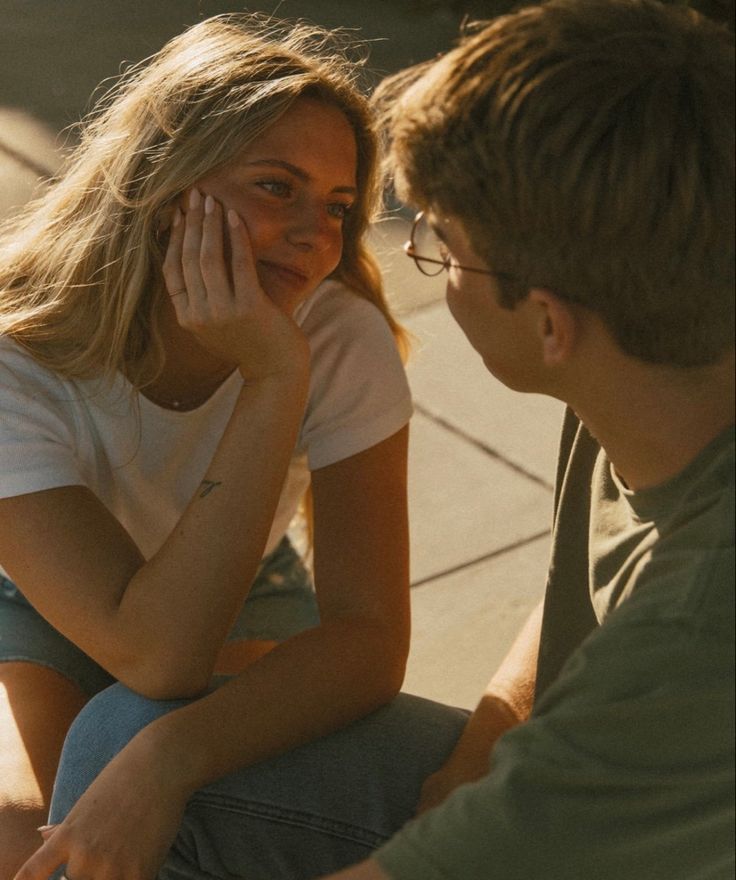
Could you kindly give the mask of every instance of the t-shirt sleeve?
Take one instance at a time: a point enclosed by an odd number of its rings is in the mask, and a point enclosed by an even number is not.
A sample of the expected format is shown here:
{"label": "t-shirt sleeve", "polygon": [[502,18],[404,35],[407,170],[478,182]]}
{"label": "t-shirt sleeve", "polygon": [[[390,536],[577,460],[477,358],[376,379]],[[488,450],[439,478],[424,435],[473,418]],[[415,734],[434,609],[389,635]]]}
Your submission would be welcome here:
{"label": "t-shirt sleeve", "polygon": [[334,282],[322,294],[302,325],[309,339],[312,356],[310,393],[299,441],[301,449],[306,451],[310,469],[315,470],[354,455],[388,438],[408,422],[412,413],[411,397],[405,373],[393,335],[385,319],[375,306]]}
{"label": "t-shirt sleeve", "polygon": [[76,456],[75,420],[71,391],[52,377],[35,376],[25,368],[22,359],[14,365],[5,359],[0,365],[0,497],[10,497],[62,486],[84,484]]}
{"label": "t-shirt sleeve", "polygon": [[584,877],[599,880],[690,880],[733,877],[733,739],[734,735],[733,642],[721,630],[695,631],[683,621],[636,620],[617,612],[576,651],[529,721],[504,735],[494,750],[490,774],[478,782],[461,787],[445,804],[412,822],[374,855],[392,880],[567,880]]}

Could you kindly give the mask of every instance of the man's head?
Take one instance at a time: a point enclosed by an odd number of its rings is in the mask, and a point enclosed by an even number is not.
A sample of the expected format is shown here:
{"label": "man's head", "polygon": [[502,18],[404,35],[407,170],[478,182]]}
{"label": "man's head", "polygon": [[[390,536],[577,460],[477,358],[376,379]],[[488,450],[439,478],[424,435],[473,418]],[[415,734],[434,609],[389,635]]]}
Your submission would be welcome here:
{"label": "man's head", "polygon": [[490,268],[518,279],[498,278],[501,305],[511,309],[533,288],[542,288],[596,311],[624,352],[651,363],[688,367],[716,362],[733,346],[734,320],[734,54],[729,33],[687,9],[664,7],[655,0],[552,0],[497,20],[473,34],[437,63],[426,65],[387,87],[394,99],[390,113],[391,159],[401,197],[440,216],[458,218],[474,250]]}

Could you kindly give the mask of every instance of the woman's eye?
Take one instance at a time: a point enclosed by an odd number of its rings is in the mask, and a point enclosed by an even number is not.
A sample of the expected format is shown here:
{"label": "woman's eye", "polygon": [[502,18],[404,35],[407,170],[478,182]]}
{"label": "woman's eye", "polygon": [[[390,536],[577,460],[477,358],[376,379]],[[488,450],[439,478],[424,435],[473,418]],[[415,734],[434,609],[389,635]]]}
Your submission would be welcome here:
{"label": "woman's eye", "polygon": [[292,193],[292,187],[290,183],[279,180],[268,179],[257,181],[257,185],[274,195],[280,197],[289,197]]}
{"label": "woman's eye", "polygon": [[339,219],[344,220],[350,212],[352,208],[352,204],[342,203],[334,203],[329,205],[327,210],[330,215]]}

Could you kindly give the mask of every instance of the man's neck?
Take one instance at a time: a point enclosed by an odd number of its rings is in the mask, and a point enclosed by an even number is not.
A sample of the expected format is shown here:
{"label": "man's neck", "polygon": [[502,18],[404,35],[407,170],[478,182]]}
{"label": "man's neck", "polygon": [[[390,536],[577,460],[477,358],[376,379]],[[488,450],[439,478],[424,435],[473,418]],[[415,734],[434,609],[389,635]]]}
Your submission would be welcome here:
{"label": "man's neck", "polygon": [[734,368],[732,355],[718,365],[688,370],[654,367],[623,355],[603,371],[599,370],[595,382],[586,382],[584,388],[570,402],[576,412],[607,453],[621,479],[633,490],[660,485],[680,473],[718,436],[734,422]]}

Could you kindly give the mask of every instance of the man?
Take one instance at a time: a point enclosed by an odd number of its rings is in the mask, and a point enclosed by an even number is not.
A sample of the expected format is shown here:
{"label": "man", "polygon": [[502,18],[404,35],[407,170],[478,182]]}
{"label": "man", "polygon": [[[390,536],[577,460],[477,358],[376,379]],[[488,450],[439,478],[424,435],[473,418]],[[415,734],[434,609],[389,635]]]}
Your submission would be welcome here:
{"label": "man", "polygon": [[[424,257],[446,264],[448,307],[491,372],[513,389],[550,394],[570,406],[563,432],[556,496],[553,555],[543,616],[536,612],[482,700],[449,760],[424,786],[425,804],[442,803],[407,826],[367,863],[334,876],[348,880],[469,878],[725,878],[733,876],[733,56],[727,34],[694,14],[644,0],[557,0],[495,21],[443,59],[384,87],[391,104],[392,161],[401,198],[424,209],[407,252],[421,265]],[[426,222],[438,238],[435,254],[427,243]],[[511,718],[522,722],[500,739]]]}
{"label": "man", "polygon": [[[553,0],[494,21],[441,60],[401,76],[384,87],[398,192],[422,209],[407,250],[420,267],[448,268],[448,306],[491,372],[515,390],[548,393],[570,405],[562,436],[555,505],[553,553],[544,607],[533,614],[471,717],[403,695],[390,706],[346,730],[216,783],[194,796],[161,877],[307,878],[359,860],[332,880],[658,880],[724,880],[733,876],[734,558],[733,50],[727,32],[692,13],[647,0]],[[129,695],[130,725],[106,717],[104,693],[86,709],[69,736],[51,819],[59,822],[95,774],[152,716]]]}

